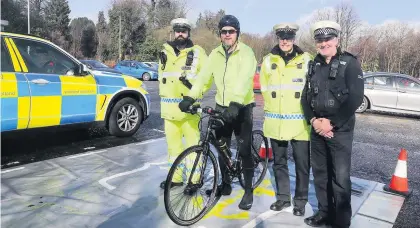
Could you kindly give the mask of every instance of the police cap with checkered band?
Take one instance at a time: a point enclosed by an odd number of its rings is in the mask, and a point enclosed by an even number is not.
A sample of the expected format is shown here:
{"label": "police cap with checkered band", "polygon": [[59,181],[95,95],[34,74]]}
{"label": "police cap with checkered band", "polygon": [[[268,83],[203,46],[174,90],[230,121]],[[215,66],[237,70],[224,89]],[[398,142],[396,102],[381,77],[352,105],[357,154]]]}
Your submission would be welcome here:
{"label": "police cap with checkered band", "polygon": [[315,23],[311,26],[311,30],[314,38],[315,40],[322,39],[327,39],[333,37],[338,37],[339,34],[341,30],[341,28],[339,24],[333,21],[329,21],[325,20],[326,21],[319,21]]}
{"label": "police cap with checkered band", "polygon": [[299,29],[299,27],[297,24],[293,23],[279,23],[281,24],[276,24],[273,28],[273,30],[277,37],[281,39],[294,39],[296,35],[296,33]]}
{"label": "police cap with checkered band", "polygon": [[184,29],[191,30],[191,24],[188,19],[184,18],[176,18],[171,21],[171,24],[174,30],[179,29]]}

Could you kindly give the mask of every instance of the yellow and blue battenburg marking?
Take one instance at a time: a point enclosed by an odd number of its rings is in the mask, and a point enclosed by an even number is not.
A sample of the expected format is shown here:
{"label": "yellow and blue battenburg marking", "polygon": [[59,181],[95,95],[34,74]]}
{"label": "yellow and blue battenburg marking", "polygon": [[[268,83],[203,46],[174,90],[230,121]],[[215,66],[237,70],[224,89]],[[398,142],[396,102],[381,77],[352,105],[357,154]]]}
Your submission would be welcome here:
{"label": "yellow and blue battenburg marking", "polygon": [[2,73],[2,77],[1,86],[2,90],[1,99],[1,110],[2,118],[1,131],[5,131],[29,128],[52,126],[79,123],[98,121],[104,120],[108,105],[113,95],[124,88],[134,89],[138,90],[145,95],[148,107],[150,103],[150,96],[145,90],[140,87],[142,82],[134,78],[123,76],[95,76],[91,75],[82,77],[76,76],[28,73]]}
{"label": "yellow and blue battenburg marking", "polygon": [[2,121],[1,126],[1,130],[8,130],[23,129],[27,128],[29,120],[30,102],[30,93],[28,84],[23,74],[19,73],[2,73],[1,76],[1,119]]}

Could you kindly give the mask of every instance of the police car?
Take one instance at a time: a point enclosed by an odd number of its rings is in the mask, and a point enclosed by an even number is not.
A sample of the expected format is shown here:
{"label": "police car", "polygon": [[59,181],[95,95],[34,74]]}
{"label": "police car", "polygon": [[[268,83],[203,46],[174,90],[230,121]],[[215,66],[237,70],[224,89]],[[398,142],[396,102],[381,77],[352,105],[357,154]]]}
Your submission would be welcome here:
{"label": "police car", "polygon": [[136,133],[143,121],[147,119],[150,113],[150,95],[141,81],[129,76],[102,72],[101,74],[92,73],[85,65],[68,53],[53,43],[37,37],[10,33],[1,32],[1,132],[44,127],[83,123],[103,122],[111,135],[122,137],[130,136]]}

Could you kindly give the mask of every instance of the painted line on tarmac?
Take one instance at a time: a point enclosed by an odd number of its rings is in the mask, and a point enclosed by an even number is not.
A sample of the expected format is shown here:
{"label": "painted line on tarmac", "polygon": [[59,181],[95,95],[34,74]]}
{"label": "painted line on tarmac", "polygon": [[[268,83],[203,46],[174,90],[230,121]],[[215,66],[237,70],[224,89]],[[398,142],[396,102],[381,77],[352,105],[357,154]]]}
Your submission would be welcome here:
{"label": "painted line on tarmac", "polygon": [[259,215],[255,218],[243,226],[241,227],[244,228],[253,228],[257,226],[257,225],[265,220],[266,220],[271,217],[278,214],[283,212],[287,212],[292,213],[292,210],[293,206],[288,207],[280,211],[277,211],[269,210]]}
{"label": "painted line on tarmac", "polygon": [[112,179],[127,175],[129,175],[138,172],[143,171],[149,168],[150,166],[155,165],[160,165],[167,164],[167,161],[161,161],[163,162],[150,163],[146,163],[143,167],[129,171],[113,175],[109,177],[104,178],[98,181],[99,183],[100,184],[109,190],[114,190],[116,187],[109,184],[106,182]]}
{"label": "painted line on tarmac", "polygon": [[161,137],[161,138],[146,140],[146,141],[135,144],[136,145],[141,145],[151,143],[158,141],[164,140],[165,138],[166,137]]}
{"label": "painted line on tarmac", "polygon": [[67,157],[67,159],[70,159],[82,157],[95,154],[106,152],[108,150],[98,150],[100,151],[93,152],[89,152],[85,153],[72,156]]}
{"label": "painted line on tarmac", "polygon": [[2,174],[15,171],[21,170],[25,168],[26,167],[19,167],[19,168],[4,170],[6,171],[1,171],[0,174]]}
{"label": "painted line on tarmac", "polygon": [[164,131],[157,129],[151,129],[158,132],[164,133]]}

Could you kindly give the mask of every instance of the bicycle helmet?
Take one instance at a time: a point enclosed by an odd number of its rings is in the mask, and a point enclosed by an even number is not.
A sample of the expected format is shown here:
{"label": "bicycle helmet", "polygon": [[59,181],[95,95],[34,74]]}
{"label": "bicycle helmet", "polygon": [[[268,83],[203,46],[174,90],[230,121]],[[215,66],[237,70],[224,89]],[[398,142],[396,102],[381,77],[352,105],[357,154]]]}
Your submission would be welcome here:
{"label": "bicycle helmet", "polygon": [[230,26],[236,29],[239,36],[240,30],[240,25],[239,21],[235,16],[231,15],[224,15],[219,22],[218,27],[219,30],[226,26]]}

